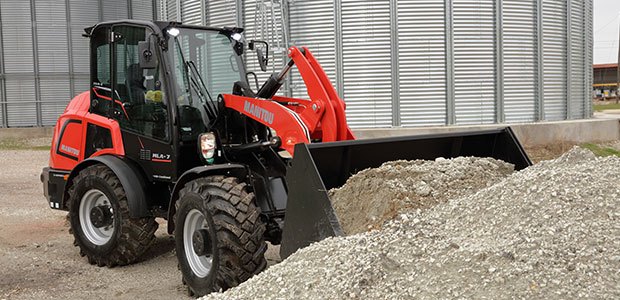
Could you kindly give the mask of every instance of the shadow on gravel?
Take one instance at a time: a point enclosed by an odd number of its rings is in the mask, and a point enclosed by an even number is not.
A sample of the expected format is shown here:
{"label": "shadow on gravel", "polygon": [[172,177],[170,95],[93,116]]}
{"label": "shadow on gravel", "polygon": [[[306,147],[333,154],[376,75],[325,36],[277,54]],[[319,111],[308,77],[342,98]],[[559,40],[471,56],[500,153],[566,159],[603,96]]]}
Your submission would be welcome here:
{"label": "shadow on gravel", "polygon": [[175,248],[175,244],[174,240],[172,236],[157,236],[154,241],[152,246],[149,248],[140,261],[148,261],[154,259],[170,252]]}

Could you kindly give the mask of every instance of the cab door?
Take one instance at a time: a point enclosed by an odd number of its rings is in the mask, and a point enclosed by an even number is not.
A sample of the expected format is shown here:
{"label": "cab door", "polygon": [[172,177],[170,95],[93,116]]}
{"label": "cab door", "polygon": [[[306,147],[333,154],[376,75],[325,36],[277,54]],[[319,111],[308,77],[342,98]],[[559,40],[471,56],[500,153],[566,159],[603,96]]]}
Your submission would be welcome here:
{"label": "cab door", "polygon": [[[165,88],[163,70],[160,63],[160,59],[155,36],[150,28],[134,25],[116,25],[111,27],[113,39],[112,44],[111,67],[112,81],[111,85],[114,109],[111,116],[120,124],[126,156],[139,163],[151,180],[169,182],[175,179],[176,169],[176,159],[172,145],[169,102]],[[141,56],[148,59],[140,59]]]}

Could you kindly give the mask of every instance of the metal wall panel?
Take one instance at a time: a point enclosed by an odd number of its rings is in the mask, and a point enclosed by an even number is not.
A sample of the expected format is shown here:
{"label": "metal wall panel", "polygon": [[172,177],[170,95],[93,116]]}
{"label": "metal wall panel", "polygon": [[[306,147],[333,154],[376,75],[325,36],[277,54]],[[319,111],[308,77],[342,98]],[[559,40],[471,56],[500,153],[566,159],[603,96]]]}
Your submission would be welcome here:
{"label": "metal wall panel", "polygon": [[[336,82],[336,52],[335,31],[340,30],[335,26],[334,5],[334,0],[318,0],[314,1],[296,1],[290,4],[289,8],[290,16],[290,34],[292,39],[290,44],[300,46],[307,46],[321,64],[330,79],[335,86]],[[291,86],[292,96],[299,98],[308,99],[306,87],[301,78],[297,69],[293,69],[292,74],[293,83]]]}
{"label": "metal wall panel", "polygon": [[121,19],[125,19],[129,18],[128,12],[129,12],[128,8],[128,4],[127,0],[106,0],[100,2],[102,5],[102,11],[103,21],[111,21]]}
{"label": "metal wall panel", "polygon": [[6,98],[5,103],[7,119],[6,122],[9,127],[16,127],[37,125],[37,120],[34,72],[33,43],[33,28],[31,20],[31,9],[29,1],[8,0],[0,2],[0,15],[2,22],[3,68],[5,79],[4,85]]}
{"label": "metal wall panel", "polygon": [[1,72],[0,111],[0,126],[17,127],[40,126],[50,126],[55,124],[57,118],[74,95],[89,90],[89,41],[81,36],[85,27],[89,27],[104,19],[110,20],[127,18],[129,13],[153,17],[153,1],[139,0],[130,7],[127,0],[104,1],[98,0],[2,0],[0,4],[0,15],[2,35],[0,68]]}
{"label": "metal wall panel", "polygon": [[[181,9],[181,8],[177,6],[180,6],[180,1],[176,0],[161,0],[161,9],[162,15],[161,19],[163,20],[170,21],[181,21],[181,17],[179,13]],[[183,0],[186,1],[188,0]]]}
{"label": "metal wall panel", "polygon": [[503,0],[503,17],[504,91],[504,113],[506,122],[530,122],[535,120],[536,113],[537,81],[537,51],[536,0]]}
{"label": "metal wall panel", "polygon": [[392,85],[391,62],[390,1],[374,1],[342,0],[342,43],[344,96],[347,106],[347,120],[352,127],[384,127],[392,125]]}
{"label": "metal wall panel", "polygon": [[[592,51],[592,0],[434,0],[404,1],[318,0],[306,1],[247,0],[157,0],[158,15],[163,19],[215,26],[244,26],[247,39],[267,39],[271,47],[269,72],[259,72],[255,52],[246,54],[250,70],[258,71],[261,81],[282,67],[288,45],[307,45],[318,58],[348,105],[348,119],[353,127],[373,127],[438,125],[446,122],[448,96],[454,88],[454,111],[456,124],[533,121],[539,115],[548,120],[590,117],[591,113],[590,95]],[[5,97],[0,99],[0,116],[9,115],[1,124],[11,126],[33,126],[53,123],[48,114],[55,114],[71,96],[88,88],[88,40],[81,37],[84,28],[98,21],[127,18],[152,19],[153,0],[49,0],[3,0],[0,4],[2,27],[2,72]],[[293,71],[291,89],[295,97],[306,97],[305,86]],[[454,57],[445,51],[452,40],[446,40],[446,32],[454,37]],[[537,26],[537,5],[542,7],[541,28]],[[453,68],[454,86],[448,86],[451,78]]]}
{"label": "metal wall panel", "polygon": [[37,115],[35,99],[35,82],[33,78],[18,78],[15,76],[7,76],[5,88],[6,88],[8,124],[9,127],[20,127],[37,126]]}
{"label": "metal wall panel", "polygon": [[1,80],[0,81],[0,88],[2,91],[2,93],[0,93],[0,128],[5,127],[7,126],[5,122],[5,107],[6,105],[3,93],[4,89],[4,79],[3,79]]}
{"label": "metal wall panel", "polygon": [[181,21],[185,24],[199,25],[203,25],[203,7],[204,3],[203,0],[192,0],[186,1],[181,2]]}
{"label": "metal wall panel", "polygon": [[[584,101],[586,97],[586,90],[584,90],[584,75],[586,72],[586,68],[591,68],[591,66],[585,66],[585,42],[584,38],[585,32],[584,25],[584,5],[583,1],[571,0],[570,2],[570,29],[569,33],[571,42],[570,47],[570,72],[569,91],[570,95],[569,100],[569,118],[575,119],[584,117],[585,113],[585,105]],[[591,93],[587,91],[588,96]]]}
{"label": "metal wall panel", "polygon": [[0,2],[0,9],[2,24],[2,36],[4,51],[4,71],[7,73],[34,73],[33,52],[33,44],[30,1],[18,0],[4,0]]}
{"label": "metal wall panel", "polygon": [[77,78],[74,82],[74,87],[75,93],[76,95],[84,92],[89,91],[90,87],[90,83],[89,76],[91,75],[89,75],[83,80],[77,80]]}
{"label": "metal wall panel", "polygon": [[54,125],[57,118],[62,112],[71,98],[71,94],[70,79],[67,75],[69,71],[68,35],[67,22],[68,17],[66,9],[66,3],[63,1],[45,0],[36,0],[35,5],[37,31],[38,66],[40,79],[39,84],[39,96],[41,121],[39,122],[43,126],[50,126]]}
{"label": "metal wall panel", "polygon": [[584,97],[585,109],[584,118],[589,118],[593,116],[593,103],[589,100],[592,98],[593,70],[593,68],[588,67],[593,65],[593,0],[584,0],[584,34],[585,44],[584,48],[586,49],[585,54],[585,60],[584,65],[587,66],[584,76],[585,80],[584,85],[584,90],[585,94]]}
{"label": "metal wall panel", "polygon": [[[3,95],[0,94],[0,128],[5,127],[5,105],[7,104],[5,104]],[[3,89],[4,89],[4,81],[3,79],[1,85],[0,83],[0,88]]]}
{"label": "metal wall panel", "polygon": [[67,20],[66,7],[64,1],[50,0],[37,0],[35,3],[38,49],[38,59],[39,71],[42,75],[46,73],[53,73],[68,72],[68,68],[69,62],[68,58],[67,37]]}
{"label": "metal wall panel", "polygon": [[234,0],[218,0],[214,1],[207,1],[207,25],[215,27],[230,27],[237,26],[236,3]]}
{"label": "metal wall panel", "polygon": [[[6,82],[5,78],[0,78],[0,127],[8,127],[7,122],[8,122],[7,117],[7,113],[6,108],[8,104],[6,103],[6,99],[5,90]],[[0,39],[0,50],[2,45],[1,40]],[[0,67],[0,71],[2,67],[2,65],[1,64]]]}
{"label": "metal wall panel", "polygon": [[543,75],[545,120],[553,121],[566,119],[567,111],[567,78],[567,50],[566,27],[567,21],[566,14],[566,0],[547,0],[542,3],[543,11]]}
{"label": "metal wall panel", "polygon": [[88,90],[90,73],[89,72],[90,67],[89,58],[89,40],[83,37],[84,32],[84,28],[88,27],[99,21],[99,0],[70,0],[69,3],[71,23],[71,44],[72,46],[70,50],[72,54],[74,77],[74,93],[78,94],[84,91]]}
{"label": "metal wall panel", "polygon": [[[592,43],[592,0],[451,0],[437,1],[427,0],[415,1],[393,0],[380,2],[387,11],[388,2],[395,2],[396,8],[390,17],[393,25],[396,17],[398,44],[382,45],[387,50],[381,56],[384,65],[391,63],[387,58],[395,53],[393,48],[398,46],[397,53],[397,76],[390,78],[396,102],[391,113],[400,126],[434,125],[447,123],[466,124],[482,124],[498,122],[528,122],[538,120],[566,120],[568,110],[572,119],[591,116],[590,94]],[[335,55],[327,54],[321,61],[336,60],[336,83],[343,75],[344,100],[356,104],[348,106],[350,112],[370,121],[375,114],[372,108],[362,108],[355,112],[358,99],[350,93],[352,85],[361,83],[346,70],[361,65],[369,65],[360,74],[374,73],[374,65],[378,60],[373,54],[361,59],[359,53],[344,52],[345,48],[354,42],[347,35],[348,24],[356,24],[364,31],[362,40],[377,38],[376,32],[365,28],[387,23],[384,18],[369,17],[362,11],[376,2],[370,1],[336,0],[332,1],[294,1],[290,7],[291,41],[320,38],[329,33],[312,27],[320,22],[337,28],[333,36]],[[382,127],[391,124],[359,123],[349,115],[349,120],[353,127]],[[365,93],[366,104],[381,99],[371,93]],[[359,48],[372,54],[375,48],[360,44]],[[300,77],[293,76],[293,86],[301,85]],[[382,76],[372,77],[382,79],[388,76],[386,67]],[[334,17],[322,10],[333,8]],[[325,45],[330,48],[331,41],[327,36]],[[324,16],[323,20],[317,21],[317,15]],[[571,6],[570,10],[565,9],[568,2]],[[296,11],[297,7],[309,7]],[[444,11],[443,19],[441,13],[442,6]],[[384,31],[383,38],[389,36]],[[345,45],[339,47],[340,40]]]}
{"label": "metal wall panel", "polygon": [[133,19],[145,20],[149,20],[149,21],[154,19],[154,0],[131,0],[132,16]]}
{"label": "metal wall panel", "polygon": [[398,40],[399,62],[400,112],[402,126],[443,125],[446,121],[446,77],[445,8],[445,0],[426,0],[412,2],[400,1],[398,5]]}
{"label": "metal wall panel", "polygon": [[69,85],[70,83],[68,78],[65,77],[57,79],[51,78],[40,79],[40,94],[41,106],[42,126],[54,126],[58,117],[64,110],[64,109],[71,98]]}
{"label": "metal wall panel", "polygon": [[495,96],[496,74],[495,45],[494,0],[453,0],[454,24],[454,73],[455,111],[457,124],[476,124],[493,123],[495,119]]}

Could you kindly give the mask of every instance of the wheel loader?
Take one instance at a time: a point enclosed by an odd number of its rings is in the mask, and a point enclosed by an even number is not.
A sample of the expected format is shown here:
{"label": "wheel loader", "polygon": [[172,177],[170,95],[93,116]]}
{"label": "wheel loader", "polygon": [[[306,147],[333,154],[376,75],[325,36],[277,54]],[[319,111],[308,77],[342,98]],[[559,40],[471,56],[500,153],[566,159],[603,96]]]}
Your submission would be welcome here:
{"label": "wheel loader", "polygon": [[[470,132],[365,140],[356,140],[346,121],[345,102],[339,97],[322,68],[308,48],[291,47],[288,52],[289,62],[260,86],[254,72],[248,72],[243,59],[255,53],[262,70],[266,70],[268,47],[265,41],[245,41],[242,28],[216,28],[187,25],[177,22],[120,21],[99,23],[84,30],[90,42],[90,89],[72,99],[56,123],[48,167],[40,175],[50,208],[68,211],[71,232],[80,253],[92,264],[111,267],[138,261],[152,243],[157,225],[155,218],[166,218],[168,234],[173,234],[182,279],[191,294],[198,296],[236,286],[266,268],[266,241],[281,246],[280,253],[283,258],[315,241],[343,234],[327,193],[329,189],[341,186],[355,172],[395,159],[429,159],[468,156],[492,157],[512,163],[520,170],[531,163],[510,128]],[[296,99],[276,95],[292,67],[297,68],[307,88],[308,99]]]}

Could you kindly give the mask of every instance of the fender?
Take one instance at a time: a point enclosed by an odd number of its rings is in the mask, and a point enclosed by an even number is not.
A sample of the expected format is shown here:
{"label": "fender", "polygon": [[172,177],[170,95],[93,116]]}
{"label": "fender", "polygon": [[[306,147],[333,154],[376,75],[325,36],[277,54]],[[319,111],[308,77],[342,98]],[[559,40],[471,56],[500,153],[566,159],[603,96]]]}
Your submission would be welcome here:
{"label": "fender", "polygon": [[130,217],[137,218],[152,216],[147,201],[145,191],[146,186],[144,176],[136,166],[126,159],[111,155],[101,155],[103,156],[92,157],[81,162],[70,172],[63,194],[63,203],[67,203],[69,197],[68,192],[73,183],[72,180],[79,172],[89,166],[96,164],[103,164],[112,170],[112,171],[118,178],[126,194],[128,202]]}
{"label": "fender", "polygon": [[175,226],[174,221],[174,215],[176,211],[176,207],[175,204],[178,199],[178,194],[187,182],[199,178],[214,175],[226,175],[236,177],[244,181],[245,177],[247,177],[249,173],[247,166],[239,164],[228,164],[201,166],[193,168],[184,172],[175,184],[170,198],[170,202],[168,208],[168,234],[173,234]]}

